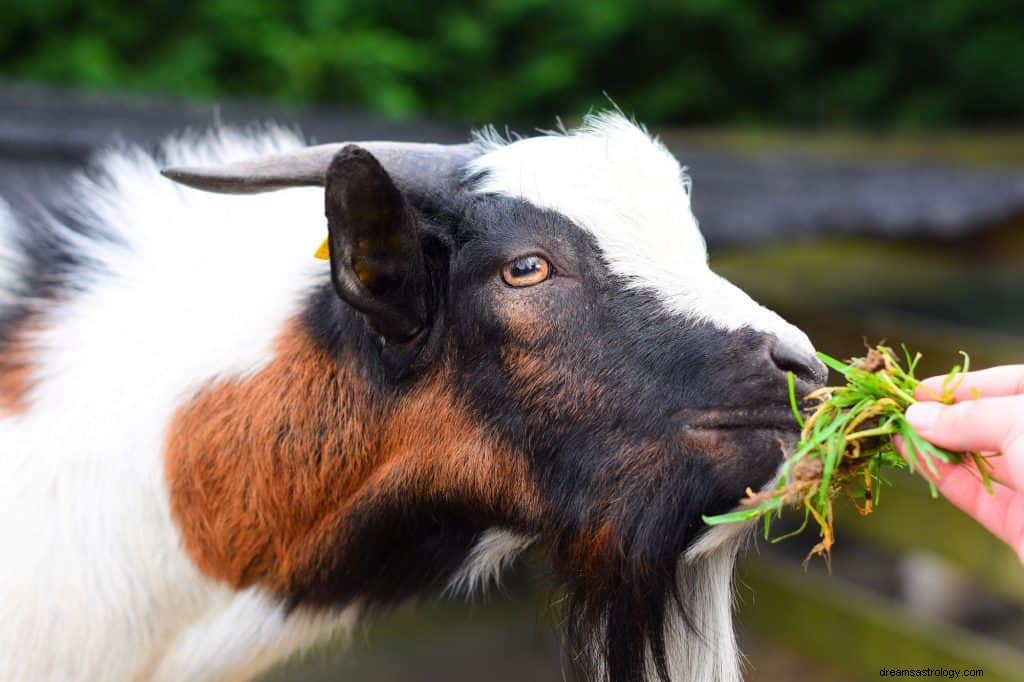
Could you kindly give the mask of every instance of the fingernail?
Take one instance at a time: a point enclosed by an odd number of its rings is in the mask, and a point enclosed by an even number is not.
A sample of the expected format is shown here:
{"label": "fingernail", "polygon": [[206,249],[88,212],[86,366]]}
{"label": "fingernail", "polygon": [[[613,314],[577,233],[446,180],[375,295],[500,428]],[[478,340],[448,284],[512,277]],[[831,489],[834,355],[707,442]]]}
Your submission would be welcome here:
{"label": "fingernail", "polygon": [[927,431],[933,427],[945,407],[944,405],[933,402],[920,402],[911,405],[906,412],[906,419],[915,430],[920,431]]}

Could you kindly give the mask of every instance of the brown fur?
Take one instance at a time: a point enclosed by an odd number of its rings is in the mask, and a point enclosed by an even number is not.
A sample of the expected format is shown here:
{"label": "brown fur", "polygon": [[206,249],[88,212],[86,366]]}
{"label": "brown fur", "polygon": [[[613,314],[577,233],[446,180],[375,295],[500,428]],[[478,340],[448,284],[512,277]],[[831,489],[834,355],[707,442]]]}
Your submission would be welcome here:
{"label": "brown fur", "polygon": [[32,388],[35,353],[33,337],[39,331],[39,324],[30,318],[18,324],[8,341],[0,348],[0,414],[16,415],[26,412],[29,408],[28,394]]}
{"label": "brown fur", "polygon": [[606,391],[600,384],[582,376],[570,366],[553,358],[543,351],[531,351],[516,346],[503,351],[502,356],[512,387],[524,405],[540,414],[574,416],[606,407]]}
{"label": "brown fur", "polygon": [[539,504],[524,461],[475,422],[451,392],[444,369],[424,379],[390,405],[375,397],[351,360],[336,361],[295,323],[279,339],[273,361],[253,377],[212,382],[178,410],[169,427],[165,463],[172,511],[180,527],[186,549],[203,573],[239,588],[258,583],[280,592],[309,579],[326,554],[359,550],[338,545],[350,512],[371,510],[384,496],[465,500],[501,516],[512,514],[512,507],[535,514]]}

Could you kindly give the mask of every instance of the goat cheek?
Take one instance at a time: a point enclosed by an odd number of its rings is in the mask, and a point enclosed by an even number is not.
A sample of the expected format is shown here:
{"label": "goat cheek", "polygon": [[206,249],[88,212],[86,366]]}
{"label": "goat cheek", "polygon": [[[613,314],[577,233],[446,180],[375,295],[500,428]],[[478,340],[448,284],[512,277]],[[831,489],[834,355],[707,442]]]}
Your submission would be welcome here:
{"label": "goat cheek", "polygon": [[368,422],[365,407],[350,397],[361,378],[332,359],[299,329],[288,329],[279,337],[274,360],[261,372],[244,380],[225,380],[208,386],[178,410],[168,429],[165,453],[165,476],[169,490],[171,508],[186,550],[202,573],[238,588],[258,582],[279,591],[287,589],[304,557],[317,553],[310,543],[322,544],[340,510],[339,504],[365,474],[366,463],[355,457],[345,458],[364,437],[360,425]]}
{"label": "goat cheek", "polygon": [[500,309],[501,316],[505,321],[507,331],[514,340],[520,343],[532,345],[541,342],[547,335],[549,326],[547,317],[542,310],[525,296],[517,296],[515,300],[508,301],[501,304]]}
{"label": "goat cheek", "polygon": [[[439,372],[392,398],[384,398],[350,360],[338,361],[297,329],[282,335],[275,358],[262,372],[242,380],[225,380],[209,386],[178,411],[168,431],[164,465],[172,511],[191,559],[205,575],[238,588],[258,584],[279,595],[320,604],[345,602],[372,583],[371,567],[379,558],[375,551],[393,551],[392,539],[411,528],[387,527],[377,536],[377,522],[401,501],[399,519],[416,507],[472,510],[488,523],[516,527],[534,525],[539,502],[525,459],[486,431],[453,394],[451,377]],[[423,577],[422,558],[408,560],[409,575],[400,576],[403,585]],[[460,518],[463,527],[473,519]]]}

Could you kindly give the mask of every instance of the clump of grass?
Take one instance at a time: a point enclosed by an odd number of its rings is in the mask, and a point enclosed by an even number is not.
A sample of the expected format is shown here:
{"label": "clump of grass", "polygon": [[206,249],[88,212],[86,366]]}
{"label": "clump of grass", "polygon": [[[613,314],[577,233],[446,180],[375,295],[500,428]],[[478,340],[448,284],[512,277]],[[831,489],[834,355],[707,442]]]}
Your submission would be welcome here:
{"label": "clump of grass", "polygon": [[[902,459],[893,443],[894,437],[900,436],[910,449],[917,452],[924,467],[936,474],[935,460],[954,464],[973,459],[987,488],[991,491],[991,467],[980,453],[957,453],[938,448],[920,437],[905,419],[906,409],[915,402],[914,393],[921,381],[914,374],[922,354],[911,355],[904,347],[905,368],[890,347],[880,345],[868,349],[867,356],[844,363],[823,353],[817,356],[845,379],[845,385],[822,388],[805,397],[806,415],[797,399],[792,373],[788,376],[791,407],[802,431],[796,450],[786,459],[776,488],[759,492],[749,489],[738,511],[703,519],[710,525],[764,518],[765,539],[771,539],[771,521],[784,507],[791,506],[804,510],[804,522],[797,530],[772,540],[778,541],[801,533],[812,519],[819,526],[820,540],[808,555],[806,562],[816,555],[824,556],[826,563],[835,540],[833,526],[833,499],[842,492],[861,515],[869,515],[878,506],[882,486],[889,484],[885,477],[886,469],[915,469],[915,462]],[[949,404],[969,368],[969,357],[962,352],[963,363],[954,367],[945,378],[940,394],[929,397]],[[933,497],[938,493],[929,479]]]}

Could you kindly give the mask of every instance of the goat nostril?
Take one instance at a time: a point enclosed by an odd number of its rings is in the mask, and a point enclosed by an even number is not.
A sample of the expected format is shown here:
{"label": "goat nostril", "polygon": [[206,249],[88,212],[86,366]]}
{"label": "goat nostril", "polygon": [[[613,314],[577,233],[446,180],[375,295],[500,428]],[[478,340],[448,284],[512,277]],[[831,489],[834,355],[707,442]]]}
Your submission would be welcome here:
{"label": "goat nostril", "polygon": [[816,384],[824,383],[827,377],[827,367],[812,353],[799,346],[777,338],[770,351],[771,358],[777,368],[785,372],[792,372],[796,378]]}

